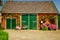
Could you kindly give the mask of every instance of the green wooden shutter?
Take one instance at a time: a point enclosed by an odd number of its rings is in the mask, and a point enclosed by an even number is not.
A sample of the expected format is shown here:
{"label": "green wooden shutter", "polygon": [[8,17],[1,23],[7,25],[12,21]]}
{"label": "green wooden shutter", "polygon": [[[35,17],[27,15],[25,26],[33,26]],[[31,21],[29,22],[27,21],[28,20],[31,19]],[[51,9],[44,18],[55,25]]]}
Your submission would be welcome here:
{"label": "green wooden shutter", "polygon": [[36,14],[30,14],[30,29],[37,29],[37,19]]}
{"label": "green wooden shutter", "polygon": [[10,23],[10,19],[8,19],[10,18],[6,19],[6,25],[7,27],[5,28],[10,29],[10,25],[11,27]]}
{"label": "green wooden shutter", "polygon": [[60,14],[58,14],[58,29],[60,29]]}
{"label": "green wooden shutter", "polygon": [[12,29],[16,29],[16,19],[13,18],[12,21],[11,25],[12,23]]}
{"label": "green wooden shutter", "polygon": [[28,14],[23,14],[22,17],[22,26],[23,28],[27,28],[28,30]]}

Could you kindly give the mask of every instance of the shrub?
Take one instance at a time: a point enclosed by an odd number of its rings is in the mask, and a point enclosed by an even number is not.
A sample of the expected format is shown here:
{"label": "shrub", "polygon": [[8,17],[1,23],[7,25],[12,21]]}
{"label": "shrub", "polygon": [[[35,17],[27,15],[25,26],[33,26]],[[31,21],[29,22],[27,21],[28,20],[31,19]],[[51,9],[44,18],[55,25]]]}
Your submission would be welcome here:
{"label": "shrub", "polygon": [[57,25],[51,24],[50,23],[49,28],[52,30],[57,30]]}
{"label": "shrub", "polygon": [[48,26],[44,23],[42,25],[42,30],[48,30]]}
{"label": "shrub", "polygon": [[42,30],[48,30],[48,27],[46,27],[42,26]]}
{"label": "shrub", "polygon": [[0,31],[0,40],[8,40],[8,33],[1,30]]}

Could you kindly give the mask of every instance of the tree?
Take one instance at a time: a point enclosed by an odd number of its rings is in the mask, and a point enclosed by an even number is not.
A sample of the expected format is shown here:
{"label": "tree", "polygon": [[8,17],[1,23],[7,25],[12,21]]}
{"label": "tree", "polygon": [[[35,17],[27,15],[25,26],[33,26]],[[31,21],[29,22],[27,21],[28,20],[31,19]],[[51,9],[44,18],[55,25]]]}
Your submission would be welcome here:
{"label": "tree", "polygon": [[2,6],[2,0],[0,0],[0,6]]}

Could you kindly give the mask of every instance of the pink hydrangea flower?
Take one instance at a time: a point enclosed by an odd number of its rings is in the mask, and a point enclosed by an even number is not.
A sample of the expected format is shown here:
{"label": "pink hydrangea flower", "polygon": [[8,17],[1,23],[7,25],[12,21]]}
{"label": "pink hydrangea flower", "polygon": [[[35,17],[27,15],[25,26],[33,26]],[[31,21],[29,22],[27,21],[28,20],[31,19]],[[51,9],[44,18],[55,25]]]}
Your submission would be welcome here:
{"label": "pink hydrangea flower", "polygon": [[47,27],[47,25],[45,23],[41,24],[45,27]]}
{"label": "pink hydrangea flower", "polygon": [[57,25],[51,24],[49,26],[50,29],[57,29]]}
{"label": "pink hydrangea flower", "polygon": [[20,30],[20,27],[18,26],[15,27],[17,28],[15,29]]}

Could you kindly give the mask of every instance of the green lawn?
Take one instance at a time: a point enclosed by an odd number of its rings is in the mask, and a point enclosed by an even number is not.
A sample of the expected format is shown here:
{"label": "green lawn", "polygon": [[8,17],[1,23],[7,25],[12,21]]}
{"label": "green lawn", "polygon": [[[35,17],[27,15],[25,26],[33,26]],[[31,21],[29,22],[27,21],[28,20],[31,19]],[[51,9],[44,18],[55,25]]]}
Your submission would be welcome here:
{"label": "green lawn", "polygon": [[8,33],[2,30],[0,30],[0,40],[8,40]]}

